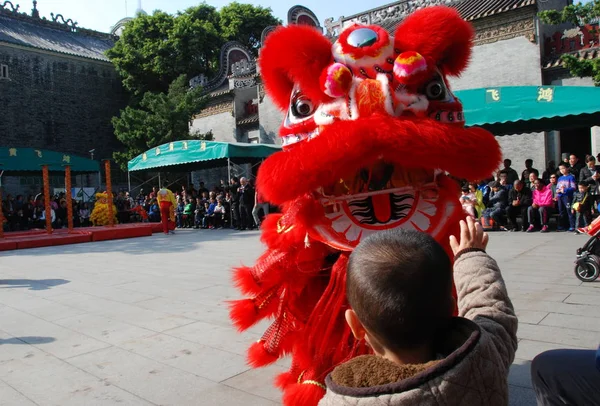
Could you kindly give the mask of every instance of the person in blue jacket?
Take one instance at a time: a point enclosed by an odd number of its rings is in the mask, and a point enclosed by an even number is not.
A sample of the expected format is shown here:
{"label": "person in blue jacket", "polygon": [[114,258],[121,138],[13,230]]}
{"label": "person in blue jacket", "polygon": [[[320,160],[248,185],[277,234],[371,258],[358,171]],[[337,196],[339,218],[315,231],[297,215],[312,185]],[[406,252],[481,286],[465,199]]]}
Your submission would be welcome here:
{"label": "person in blue jacket", "polygon": [[557,230],[560,231],[564,231],[567,229],[572,232],[575,230],[575,215],[571,209],[573,195],[577,188],[577,183],[575,177],[570,174],[570,170],[569,165],[563,162],[559,165],[559,169],[562,176],[558,179],[557,186],[557,195],[559,214],[559,222]]}

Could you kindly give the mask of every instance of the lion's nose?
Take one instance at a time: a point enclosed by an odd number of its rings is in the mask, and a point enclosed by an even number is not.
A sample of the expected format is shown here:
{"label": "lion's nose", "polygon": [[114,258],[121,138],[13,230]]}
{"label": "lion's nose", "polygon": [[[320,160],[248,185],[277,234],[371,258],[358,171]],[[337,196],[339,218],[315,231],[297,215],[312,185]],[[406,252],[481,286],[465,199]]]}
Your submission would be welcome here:
{"label": "lion's nose", "polygon": [[386,114],[386,101],[389,102],[386,90],[384,90],[381,81],[372,79],[365,79],[359,83],[356,89],[356,104],[358,109],[359,117],[367,117],[377,113]]}

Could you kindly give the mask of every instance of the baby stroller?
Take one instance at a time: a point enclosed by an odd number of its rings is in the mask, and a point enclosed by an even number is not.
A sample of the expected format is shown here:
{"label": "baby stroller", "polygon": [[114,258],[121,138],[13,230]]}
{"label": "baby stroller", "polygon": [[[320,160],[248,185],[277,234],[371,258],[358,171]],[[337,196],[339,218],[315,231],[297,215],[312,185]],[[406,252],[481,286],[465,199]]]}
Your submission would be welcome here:
{"label": "baby stroller", "polygon": [[593,282],[600,276],[600,243],[599,239],[600,235],[600,227],[594,227],[595,220],[587,229],[588,234],[592,236],[585,244],[585,245],[577,250],[577,259],[575,262],[575,274],[577,278],[584,282]]}

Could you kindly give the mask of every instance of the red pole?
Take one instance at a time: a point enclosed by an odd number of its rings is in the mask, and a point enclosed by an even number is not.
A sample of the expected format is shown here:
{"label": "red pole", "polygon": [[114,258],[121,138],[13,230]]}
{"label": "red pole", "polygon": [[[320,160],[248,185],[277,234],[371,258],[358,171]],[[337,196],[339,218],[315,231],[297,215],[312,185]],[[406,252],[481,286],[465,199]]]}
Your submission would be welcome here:
{"label": "red pole", "polygon": [[0,188],[0,238],[4,238],[4,230],[3,232],[4,218],[2,208],[2,192]]}
{"label": "red pole", "polygon": [[72,204],[71,181],[71,169],[69,165],[66,165],[65,170],[65,179],[66,195],[67,207],[68,225],[68,229],[69,233],[73,231],[73,209]]}
{"label": "red pole", "polygon": [[52,211],[50,201],[50,193],[49,176],[49,172],[48,165],[42,165],[43,173],[43,186],[44,194],[45,212],[46,226],[46,230],[48,234],[52,234],[52,217],[51,213]]}
{"label": "red pole", "polygon": [[109,226],[114,226],[114,219],[113,200],[111,174],[110,160],[105,160],[105,170],[106,182],[107,194],[108,206]]}

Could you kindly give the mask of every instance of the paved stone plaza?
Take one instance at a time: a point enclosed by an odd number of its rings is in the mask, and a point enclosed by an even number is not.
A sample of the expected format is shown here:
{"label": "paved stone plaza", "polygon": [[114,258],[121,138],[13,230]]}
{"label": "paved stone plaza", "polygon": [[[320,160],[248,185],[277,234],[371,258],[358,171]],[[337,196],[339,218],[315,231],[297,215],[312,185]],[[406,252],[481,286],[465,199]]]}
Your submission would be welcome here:
{"label": "paved stone plaza", "polygon": [[[264,370],[249,370],[244,361],[245,348],[259,337],[263,324],[244,334],[237,334],[229,325],[224,300],[236,298],[238,293],[229,285],[229,268],[240,263],[251,264],[262,249],[256,232],[198,231],[188,230],[172,236],[157,235],[153,237],[5,253],[0,255],[0,405],[177,405],[271,405],[279,403],[279,392],[271,386],[271,377],[286,368],[285,360]],[[529,362],[539,352],[555,348],[595,348],[600,340],[600,282],[582,285],[573,274],[574,250],[585,242],[586,237],[561,234],[496,233],[492,235],[489,252],[499,261],[519,318],[519,349],[510,377],[512,405],[535,405],[529,377]]]}

